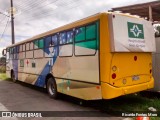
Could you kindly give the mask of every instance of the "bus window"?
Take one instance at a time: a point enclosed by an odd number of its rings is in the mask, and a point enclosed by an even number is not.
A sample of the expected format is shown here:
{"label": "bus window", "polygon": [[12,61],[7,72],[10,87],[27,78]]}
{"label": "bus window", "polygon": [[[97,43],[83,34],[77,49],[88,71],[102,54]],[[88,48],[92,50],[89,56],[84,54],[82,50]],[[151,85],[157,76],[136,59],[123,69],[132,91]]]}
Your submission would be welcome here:
{"label": "bus window", "polygon": [[19,57],[19,46],[16,46],[16,59],[20,58]]}
{"label": "bus window", "polygon": [[46,37],[44,41],[45,43],[45,48],[47,48],[51,46],[52,46],[51,36],[47,37]]}
{"label": "bus window", "polygon": [[30,42],[30,50],[33,50],[33,42]]}
{"label": "bus window", "polygon": [[26,58],[33,58],[33,42],[30,42],[26,44]]}
{"label": "bus window", "polygon": [[44,53],[43,50],[40,49],[43,49],[44,45],[44,40],[42,39],[38,39],[40,40],[36,40],[34,43],[34,47],[36,47],[34,51],[34,58],[42,58],[44,54],[42,53]]}
{"label": "bus window", "polygon": [[60,46],[59,51],[60,49],[59,56],[72,56],[72,44],[68,44]]}
{"label": "bus window", "polygon": [[17,53],[19,53],[19,46],[17,46],[16,49]]}
{"label": "bus window", "polygon": [[96,53],[96,49],[95,49],[97,45],[96,44],[96,40],[92,40],[94,41],[87,41],[76,43],[75,44],[75,55],[94,55]]}
{"label": "bus window", "polygon": [[13,59],[16,59],[16,47],[13,47]]}
{"label": "bus window", "polygon": [[44,47],[45,51],[45,57],[53,57],[58,55],[58,45],[57,47],[58,41],[58,36],[56,35],[52,35],[54,36],[50,36],[46,37],[44,41],[45,41],[45,49]]}
{"label": "bus window", "polygon": [[60,42],[60,44],[66,44],[67,43],[67,39],[66,32],[62,32],[61,34],[60,32],[60,38],[59,36]]}
{"label": "bus window", "polygon": [[73,51],[72,50],[73,48],[72,47],[73,43],[72,45],[73,41],[73,32],[71,31],[67,31],[69,32],[64,32],[60,33],[60,41],[59,52],[59,56],[63,57],[68,56],[72,56]]}
{"label": "bus window", "polygon": [[21,59],[25,58],[25,51],[24,53],[25,49],[25,44],[21,44],[19,50],[20,50],[19,55],[19,59]]}
{"label": "bus window", "polygon": [[94,24],[90,25],[89,24],[86,28],[86,40],[91,40],[96,39],[96,25]]}
{"label": "bus window", "polygon": [[44,43],[43,39],[40,39],[39,41],[38,48],[42,49],[44,47]]}
{"label": "bus window", "polygon": [[73,42],[73,31],[68,31],[67,34],[67,43],[69,43]]}
{"label": "bus window", "polygon": [[38,40],[37,40],[35,41],[34,42],[34,49],[38,49]]}
{"label": "bus window", "polygon": [[30,50],[29,49],[29,47],[30,43],[26,43],[26,51]]}
{"label": "bus window", "polygon": [[92,25],[88,25],[85,27],[76,29],[75,44],[75,55],[79,56],[84,55],[95,55],[97,48],[97,35],[96,24],[90,24]]}
{"label": "bus window", "polygon": [[85,27],[79,27],[81,28],[77,28],[75,31],[75,41],[78,42],[76,41],[81,41],[85,40]]}
{"label": "bus window", "polygon": [[23,52],[25,52],[25,48],[26,50],[25,45],[25,44],[23,44]]}
{"label": "bus window", "polygon": [[51,44],[52,46],[56,46],[58,43],[58,39],[57,35],[53,35],[55,36],[52,36]]}
{"label": "bus window", "polygon": [[23,48],[22,50],[22,45],[20,45],[20,47],[19,51],[22,52]]}

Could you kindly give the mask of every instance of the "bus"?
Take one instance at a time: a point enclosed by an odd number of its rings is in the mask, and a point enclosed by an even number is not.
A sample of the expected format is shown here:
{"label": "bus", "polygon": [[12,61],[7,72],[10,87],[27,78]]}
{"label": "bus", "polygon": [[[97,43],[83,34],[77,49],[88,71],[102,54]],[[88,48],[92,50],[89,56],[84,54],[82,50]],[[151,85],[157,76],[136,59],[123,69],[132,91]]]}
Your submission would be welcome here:
{"label": "bus", "polygon": [[57,98],[59,93],[65,94],[71,96],[85,100],[110,99],[125,95],[142,91],[153,88],[154,86],[154,80],[152,76],[152,54],[155,50],[155,45],[154,30],[151,22],[135,16],[121,13],[107,12],[102,12],[66,25],[49,31],[38,35],[28,39],[9,46],[4,50],[3,54],[6,55],[6,73],[8,77],[11,77],[14,82],[18,80],[27,83],[47,89],[48,93],[51,98]]}

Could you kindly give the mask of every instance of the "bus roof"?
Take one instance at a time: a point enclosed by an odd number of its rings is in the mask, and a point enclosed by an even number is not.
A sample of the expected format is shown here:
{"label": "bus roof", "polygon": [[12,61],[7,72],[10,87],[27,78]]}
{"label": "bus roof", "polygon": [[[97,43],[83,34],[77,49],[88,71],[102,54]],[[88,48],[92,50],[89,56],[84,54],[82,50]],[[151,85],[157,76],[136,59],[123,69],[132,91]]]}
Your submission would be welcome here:
{"label": "bus roof", "polygon": [[43,37],[51,35],[58,32],[64,31],[68,29],[71,29],[77,26],[81,26],[87,23],[98,20],[102,14],[111,14],[115,13],[113,14],[118,14],[130,17],[132,17],[140,19],[141,18],[131,15],[122,13],[110,12],[100,12],[102,13],[98,13],[93,15],[79,20],[65,25],[54,29],[48,31],[37,35],[22,41],[16,43],[12,45],[6,47],[11,47],[22,44],[28,42],[41,38],[43,38]]}

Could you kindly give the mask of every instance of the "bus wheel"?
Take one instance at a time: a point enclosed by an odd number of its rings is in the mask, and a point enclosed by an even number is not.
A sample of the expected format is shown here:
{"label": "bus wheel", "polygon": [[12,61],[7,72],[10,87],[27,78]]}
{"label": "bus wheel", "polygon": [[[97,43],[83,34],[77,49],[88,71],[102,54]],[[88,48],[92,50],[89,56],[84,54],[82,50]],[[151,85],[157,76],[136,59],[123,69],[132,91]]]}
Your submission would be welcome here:
{"label": "bus wheel", "polygon": [[17,81],[15,77],[14,71],[12,71],[11,76],[12,81],[15,82]]}
{"label": "bus wheel", "polygon": [[51,98],[56,99],[58,94],[57,92],[57,88],[55,80],[53,78],[49,78],[47,82],[47,89],[48,93]]}

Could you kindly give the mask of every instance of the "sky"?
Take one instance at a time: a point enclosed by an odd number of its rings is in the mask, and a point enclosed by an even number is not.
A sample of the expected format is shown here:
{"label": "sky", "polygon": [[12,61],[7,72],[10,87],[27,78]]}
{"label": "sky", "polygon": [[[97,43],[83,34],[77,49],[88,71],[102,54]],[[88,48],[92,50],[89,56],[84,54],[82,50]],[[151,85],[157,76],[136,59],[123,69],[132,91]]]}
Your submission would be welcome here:
{"label": "sky", "polygon": [[[16,43],[36,35],[50,30],[64,25],[72,22],[100,12],[111,10],[111,8],[142,3],[154,1],[156,0],[131,0],[133,1],[125,0],[13,0],[14,10],[15,16],[14,20],[15,22],[15,41]],[[0,0],[0,12],[4,14],[0,14],[0,57],[2,56],[1,52],[6,46],[11,45],[11,24],[10,19],[11,18],[4,16],[9,14],[10,8],[10,0]]]}

